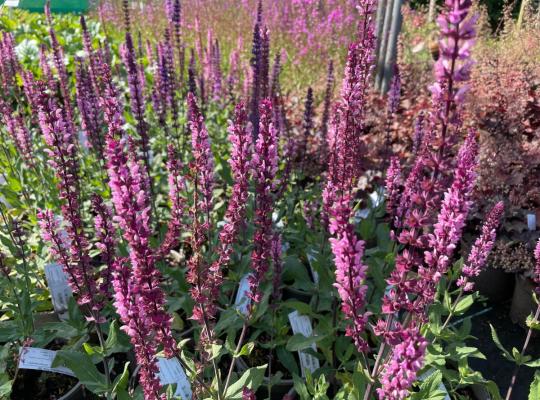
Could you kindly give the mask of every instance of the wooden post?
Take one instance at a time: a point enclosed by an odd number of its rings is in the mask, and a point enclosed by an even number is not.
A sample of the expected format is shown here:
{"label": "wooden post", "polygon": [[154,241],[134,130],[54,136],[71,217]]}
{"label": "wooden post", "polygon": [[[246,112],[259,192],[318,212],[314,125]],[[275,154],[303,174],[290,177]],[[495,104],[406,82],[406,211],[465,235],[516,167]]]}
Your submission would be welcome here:
{"label": "wooden post", "polygon": [[401,9],[403,0],[393,0],[392,21],[388,38],[388,42],[384,59],[384,68],[381,74],[381,81],[380,86],[381,94],[385,94],[389,88],[393,72],[393,66],[396,61],[397,51],[397,44],[402,22]]}
{"label": "wooden post", "polygon": [[389,36],[389,32],[391,24],[392,17],[393,3],[398,0],[386,0],[384,9],[385,9],[384,21],[381,35],[379,40],[380,42],[380,47],[378,55],[376,70],[375,88],[378,90],[381,88],[385,65],[385,61]]}

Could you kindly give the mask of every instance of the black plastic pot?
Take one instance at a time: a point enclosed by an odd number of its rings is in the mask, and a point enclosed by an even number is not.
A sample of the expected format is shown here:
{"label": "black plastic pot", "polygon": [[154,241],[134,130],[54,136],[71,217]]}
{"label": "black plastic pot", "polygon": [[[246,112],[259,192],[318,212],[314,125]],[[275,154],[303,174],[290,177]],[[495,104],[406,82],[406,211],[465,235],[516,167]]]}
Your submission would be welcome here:
{"label": "black plastic pot", "polygon": [[537,306],[533,298],[533,293],[535,286],[532,281],[521,274],[515,274],[515,285],[510,312],[511,320],[523,327],[526,327],[526,320],[529,315],[535,313]]}
{"label": "black plastic pot", "polygon": [[513,274],[508,273],[501,269],[488,266],[482,270],[479,276],[473,278],[472,280],[475,284],[475,288],[480,292],[480,294],[486,297],[492,302],[496,302],[498,303],[506,301],[512,297],[514,282]]}
{"label": "black plastic pot", "polygon": [[82,399],[86,397],[85,395],[85,391],[83,386],[79,381],[74,387],[61,397],[57,400],[73,400]]}
{"label": "black plastic pot", "polygon": [[[20,369],[11,394],[10,398],[14,400],[36,398],[55,398],[59,400],[73,400],[94,399],[97,398],[85,390],[84,386],[73,377],[68,377],[62,374],[52,374],[39,386],[37,383],[43,372],[29,369]],[[51,392],[50,382],[56,382],[55,387]],[[62,379],[70,381],[57,386]]]}

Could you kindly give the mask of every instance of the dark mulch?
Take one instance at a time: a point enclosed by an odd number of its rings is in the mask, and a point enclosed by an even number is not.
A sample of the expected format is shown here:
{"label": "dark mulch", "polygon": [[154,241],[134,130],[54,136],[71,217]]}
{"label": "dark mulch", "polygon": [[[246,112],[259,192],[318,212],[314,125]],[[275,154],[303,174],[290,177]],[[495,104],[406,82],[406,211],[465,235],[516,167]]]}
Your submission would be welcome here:
{"label": "dark mulch", "polygon": [[[512,347],[516,347],[520,352],[523,345],[527,332],[524,328],[512,322],[509,316],[510,301],[498,304],[488,303],[483,306],[479,304],[469,311],[471,315],[491,307],[490,311],[472,318],[472,335],[477,338],[471,341],[470,345],[475,346],[486,356],[486,360],[472,358],[469,363],[473,369],[481,371],[484,377],[497,383],[502,396],[506,395],[515,366],[504,358],[492,339],[489,323],[495,328],[502,344],[511,352]],[[513,391],[512,399],[520,400],[528,398],[529,388],[536,370],[522,365],[518,374],[518,378]],[[530,340],[526,354],[532,355],[534,360],[540,356],[540,334]]]}

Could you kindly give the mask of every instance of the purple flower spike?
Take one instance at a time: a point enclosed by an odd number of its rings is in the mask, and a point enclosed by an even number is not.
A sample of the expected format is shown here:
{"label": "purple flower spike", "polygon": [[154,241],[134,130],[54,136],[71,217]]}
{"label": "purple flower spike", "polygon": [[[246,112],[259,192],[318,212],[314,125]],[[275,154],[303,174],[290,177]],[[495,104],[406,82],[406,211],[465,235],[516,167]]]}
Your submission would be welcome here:
{"label": "purple flower spike", "polygon": [[256,198],[255,227],[254,247],[251,257],[253,274],[249,278],[250,296],[255,303],[259,303],[262,299],[261,285],[269,268],[270,253],[273,236],[272,232],[273,186],[276,176],[278,163],[277,142],[277,134],[272,122],[272,106],[270,100],[263,100],[259,108],[260,118],[259,131],[252,160],[252,171],[255,182]]}
{"label": "purple flower spike", "polygon": [[474,283],[469,279],[479,275],[486,262],[495,242],[497,229],[504,211],[504,206],[503,202],[498,202],[489,213],[482,227],[481,234],[476,240],[469,254],[467,262],[462,269],[462,277],[459,278],[457,283],[459,287],[463,287],[464,291],[472,291],[474,288]]}
{"label": "purple flower spike", "polygon": [[400,341],[393,347],[391,358],[385,366],[381,378],[381,388],[377,389],[377,393],[380,400],[402,400],[408,397],[410,388],[417,378],[417,373],[421,368],[423,364],[424,354],[427,347],[428,343],[422,336],[417,327],[412,326],[400,332]]}

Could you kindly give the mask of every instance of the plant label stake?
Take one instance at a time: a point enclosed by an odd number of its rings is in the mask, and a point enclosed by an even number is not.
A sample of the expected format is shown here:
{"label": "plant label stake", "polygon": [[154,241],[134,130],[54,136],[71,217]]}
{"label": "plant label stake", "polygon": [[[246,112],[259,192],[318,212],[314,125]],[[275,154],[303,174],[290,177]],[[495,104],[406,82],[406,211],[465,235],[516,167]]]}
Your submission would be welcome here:
{"label": "plant label stake", "polygon": [[531,231],[535,231],[536,229],[536,214],[527,214],[527,222],[528,230]]}
{"label": "plant label stake", "polygon": [[61,266],[55,263],[45,265],[45,275],[49,288],[54,309],[61,320],[68,320],[68,315],[67,315],[69,300],[73,295],[68,283],[67,277]]}
{"label": "plant label stake", "polygon": [[[302,315],[299,314],[297,310],[288,315],[289,320],[294,334],[301,334],[306,337],[310,337],[313,336],[313,331],[312,327],[311,322],[308,316]],[[311,355],[301,351],[298,352],[302,372],[302,376],[305,377],[305,371],[308,370],[312,373],[320,367],[319,360]],[[313,342],[309,347],[316,351],[316,346]]]}
{"label": "plant label stake", "polygon": [[68,368],[64,367],[52,367],[52,364],[56,356],[56,351],[39,348],[29,347],[24,347],[20,349],[19,366],[20,369],[29,369],[36,370],[59,373],[66,375],[73,376],[74,378],[75,374]]}
{"label": "plant label stake", "polygon": [[177,358],[173,358],[169,359],[158,357],[159,378],[162,385],[176,384],[176,390],[173,396],[177,396],[184,400],[191,400],[192,396],[192,389],[186,374]]}
{"label": "plant label stake", "polygon": [[249,290],[249,276],[252,274],[247,274],[240,280],[238,289],[235,300],[235,306],[236,310],[243,314],[245,317],[248,313],[248,310],[251,300],[248,296]]}

